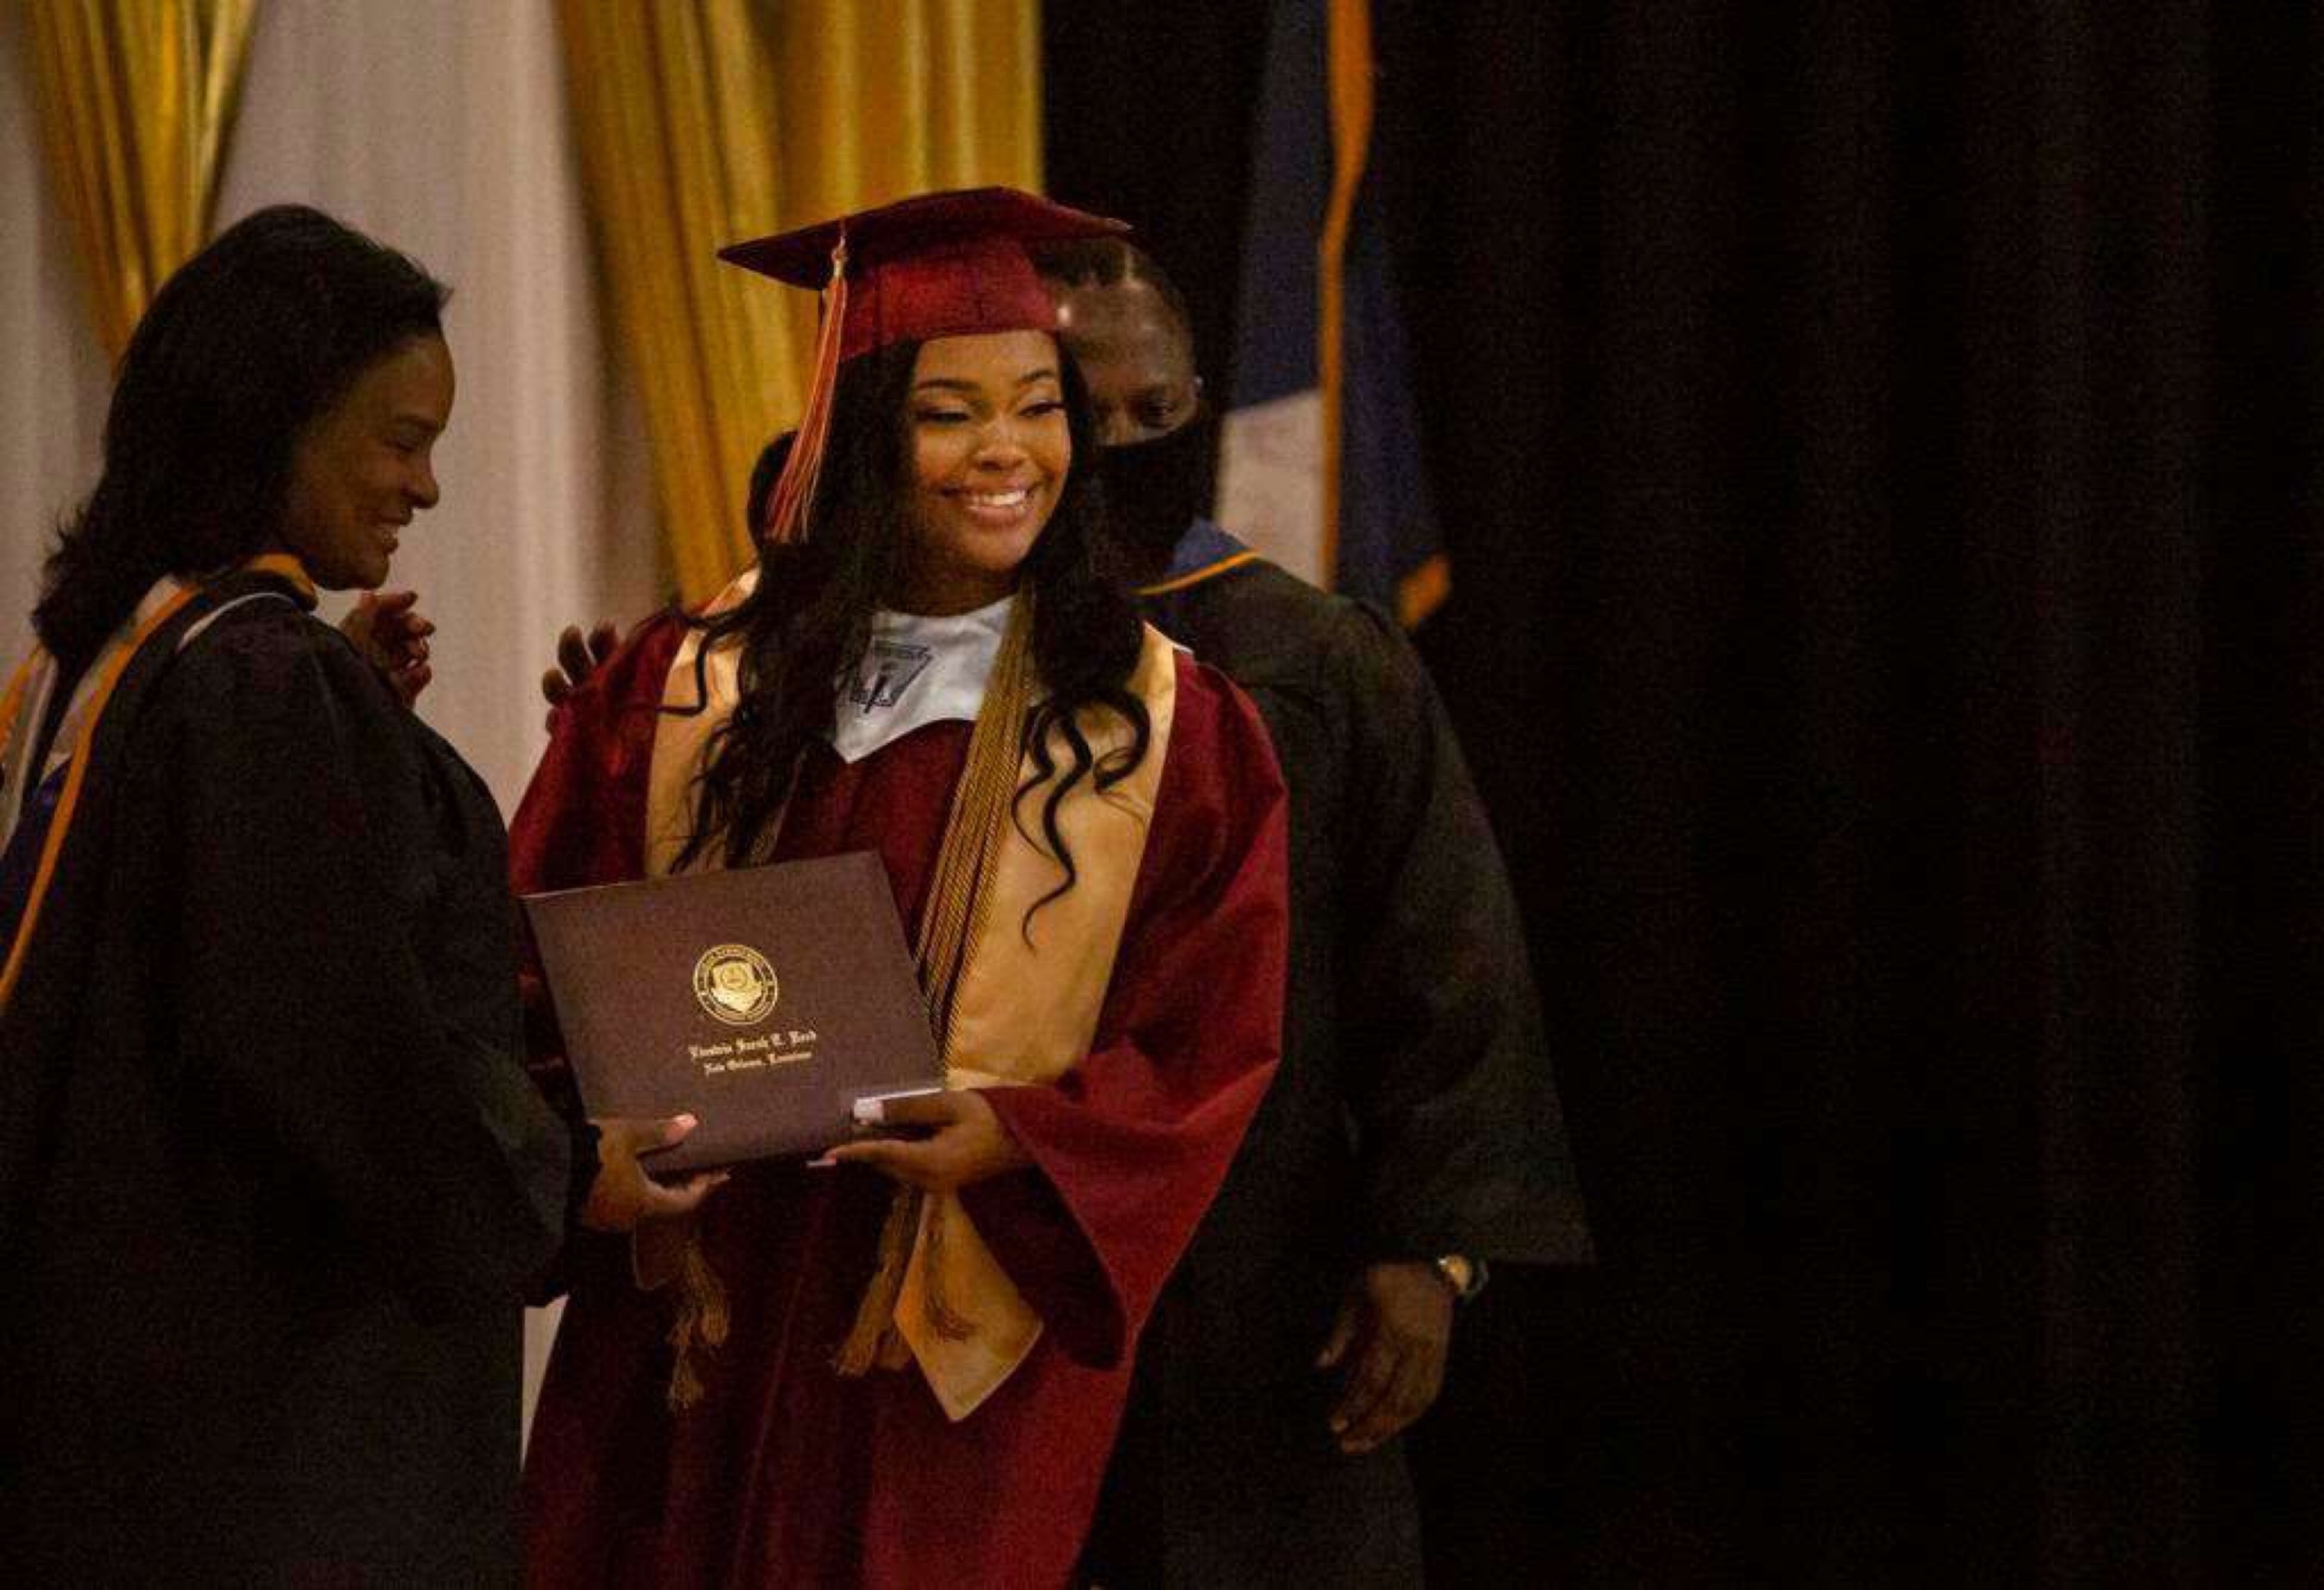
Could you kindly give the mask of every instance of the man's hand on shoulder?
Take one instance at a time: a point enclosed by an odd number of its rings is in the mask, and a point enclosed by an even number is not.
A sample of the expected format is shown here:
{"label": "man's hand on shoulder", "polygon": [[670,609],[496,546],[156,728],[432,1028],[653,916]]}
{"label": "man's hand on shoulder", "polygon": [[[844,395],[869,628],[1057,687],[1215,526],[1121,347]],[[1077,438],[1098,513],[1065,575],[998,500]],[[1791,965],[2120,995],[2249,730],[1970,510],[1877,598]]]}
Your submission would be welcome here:
{"label": "man's hand on shoulder", "polygon": [[1330,1421],[1342,1450],[1352,1455],[1371,1451],[1401,1432],[1431,1407],[1443,1386],[1456,1299],[1435,1266],[1424,1261],[1391,1261],[1372,1265],[1353,1282],[1317,1366],[1321,1370],[1344,1367],[1344,1387]]}
{"label": "man's hand on shoulder", "polygon": [[585,635],[578,625],[569,625],[561,631],[556,647],[556,666],[544,671],[539,687],[554,721],[554,711],[613,657],[620,639],[613,622],[602,620]]}

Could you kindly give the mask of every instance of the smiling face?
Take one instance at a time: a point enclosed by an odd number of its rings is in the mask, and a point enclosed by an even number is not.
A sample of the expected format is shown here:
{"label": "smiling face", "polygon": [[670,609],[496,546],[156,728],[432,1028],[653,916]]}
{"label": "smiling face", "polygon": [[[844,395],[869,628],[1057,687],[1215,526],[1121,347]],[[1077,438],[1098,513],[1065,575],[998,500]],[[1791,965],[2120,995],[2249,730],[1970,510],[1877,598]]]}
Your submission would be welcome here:
{"label": "smiling face", "polygon": [[1021,331],[932,340],[919,350],[907,401],[911,464],[911,516],[916,534],[899,604],[906,610],[924,614],[961,613],[989,605],[1014,589],[1018,571],[1055,510],[1073,459],[1056,341],[1043,331]]}
{"label": "smiling face", "polygon": [[366,369],[332,407],[308,425],[296,445],[281,538],[319,586],[329,589],[375,588],[386,579],[400,531],[417,512],[435,506],[440,493],[432,471],[432,447],[448,422],[455,395],[454,370],[448,347],[439,336],[428,334],[411,338]]}

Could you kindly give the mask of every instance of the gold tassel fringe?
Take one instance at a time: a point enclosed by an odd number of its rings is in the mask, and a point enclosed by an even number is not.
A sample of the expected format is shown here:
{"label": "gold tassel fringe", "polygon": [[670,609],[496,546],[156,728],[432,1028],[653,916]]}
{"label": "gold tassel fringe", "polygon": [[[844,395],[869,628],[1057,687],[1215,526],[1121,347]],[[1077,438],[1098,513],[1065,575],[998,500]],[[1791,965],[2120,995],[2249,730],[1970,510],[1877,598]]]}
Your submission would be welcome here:
{"label": "gold tassel fringe", "polygon": [[833,1360],[834,1369],[843,1377],[861,1377],[883,1358],[884,1339],[891,1335],[893,1312],[918,1221],[922,1195],[915,1189],[900,1186],[893,1194],[881,1236],[877,1267],[861,1301],[853,1325]]}
{"label": "gold tassel fringe", "polygon": [[699,1230],[687,1235],[678,1278],[675,1315],[666,1338],[675,1356],[667,1397],[672,1411],[682,1411],[700,1402],[704,1391],[696,1359],[697,1349],[715,1349],[726,1341],[729,1327],[728,1303],[723,1284],[703,1254]]}

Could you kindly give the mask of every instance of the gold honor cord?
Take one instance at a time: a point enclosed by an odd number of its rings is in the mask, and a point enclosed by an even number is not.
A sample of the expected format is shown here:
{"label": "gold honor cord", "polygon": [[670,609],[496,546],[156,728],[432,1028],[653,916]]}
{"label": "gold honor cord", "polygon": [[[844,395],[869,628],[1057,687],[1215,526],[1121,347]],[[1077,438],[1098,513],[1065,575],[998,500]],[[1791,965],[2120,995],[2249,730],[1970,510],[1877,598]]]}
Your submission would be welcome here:
{"label": "gold honor cord", "polygon": [[[1030,645],[1032,597],[1024,592],[1014,604],[971,734],[963,774],[956,785],[918,934],[915,959],[940,1055],[950,1070],[953,1004],[980,933],[1016,789],[1036,680]],[[875,1365],[900,1369],[910,1361],[910,1349],[895,1326],[895,1310],[924,1217],[928,1231],[921,1251],[931,1327],[953,1340],[969,1336],[974,1326],[948,1307],[937,1279],[944,1231],[940,1200],[930,1200],[915,1188],[897,1188],[881,1234],[878,1262],[847,1337],[833,1358],[840,1374],[859,1378]],[[688,1233],[678,1259],[676,1309],[667,1338],[675,1354],[667,1402],[676,1411],[694,1406],[704,1395],[695,1352],[724,1344],[730,1326],[724,1287],[704,1257],[698,1230]]]}
{"label": "gold honor cord", "polygon": [[[1014,799],[1035,682],[1030,643],[1033,598],[1025,592],[1015,602],[972,733],[963,773],[956,786],[918,936],[916,961],[940,1053],[949,1071],[952,1062],[952,1010],[974,944],[982,929],[992,878]],[[895,1327],[894,1313],[925,1209],[928,1230],[922,1257],[930,1324],[940,1336],[958,1340],[972,1333],[974,1325],[950,1309],[938,1283],[944,1206],[911,1187],[898,1187],[882,1230],[878,1268],[867,1287],[852,1328],[833,1361],[841,1375],[862,1376],[874,1364],[898,1369],[909,1362],[909,1348]]]}

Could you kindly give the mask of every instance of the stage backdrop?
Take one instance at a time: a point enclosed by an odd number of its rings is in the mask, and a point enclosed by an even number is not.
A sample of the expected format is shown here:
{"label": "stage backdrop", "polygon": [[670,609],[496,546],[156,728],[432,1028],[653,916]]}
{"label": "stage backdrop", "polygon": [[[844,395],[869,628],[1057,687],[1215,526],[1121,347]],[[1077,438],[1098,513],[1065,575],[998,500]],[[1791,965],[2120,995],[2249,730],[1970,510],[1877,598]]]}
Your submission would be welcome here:
{"label": "stage backdrop", "polygon": [[[2309,1583],[2324,1554],[2324,504],[2322,34],[2295,9],[2211,5],[1443,5],[1382,0],[1378,137],[1408,144],[1401,259],[1453,596],[1423,636],[1500,826],[1527,916],[1601,1264],[1582,1276],[1502,1276],[1462,1325],[1449,1402],[1423,1430],[1434,1561],[1449,1584]],[[1049,174],[1057,195],[1142,221],[1194,298],[1211,378],[1221,380],[1258,54],[1246,5],[1088,0],[1049,11]]]}

